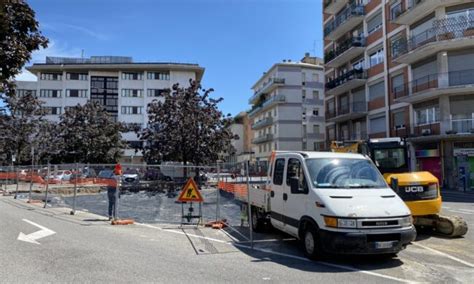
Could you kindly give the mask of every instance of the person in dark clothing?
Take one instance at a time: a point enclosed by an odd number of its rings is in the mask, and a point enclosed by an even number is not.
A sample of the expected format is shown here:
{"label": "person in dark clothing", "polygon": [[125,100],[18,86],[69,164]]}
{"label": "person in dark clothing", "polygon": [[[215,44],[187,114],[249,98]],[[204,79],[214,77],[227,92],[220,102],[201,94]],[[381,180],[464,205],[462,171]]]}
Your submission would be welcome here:
{"label": "person in dark clothing", "polygon": [[115,209],[117,200],[116,199],[116,194],[117,188],[114,186],[107,186],[107,194],[109,203],[108,206],[108,212],[109,220],[116,219],[117,216],[115,216]]}

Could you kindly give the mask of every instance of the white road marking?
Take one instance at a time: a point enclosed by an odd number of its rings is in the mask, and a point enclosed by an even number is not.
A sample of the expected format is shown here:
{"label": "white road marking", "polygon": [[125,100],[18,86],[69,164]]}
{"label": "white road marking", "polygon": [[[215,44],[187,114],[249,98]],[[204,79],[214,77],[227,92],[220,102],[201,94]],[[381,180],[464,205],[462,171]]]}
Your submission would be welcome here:
{"label": "white road marking", "polygon": [[461,211],[462,209],[457,210],[449,209],[448,211],[456,213],[471,215],[474,215],[474,213],[470,213],[465,211]]}
{"label": "white road marking", "polygon": [[41,230],[35,232],[27,235],[21,232],[20,232],[18,238],[17,236],[17,240],[36,244],[40,245],[40,244],[37,240],[54,234],[57,233],[45,227],[26,219],[21,219],[24,221],[28,223],[41,229]]}
{"label": "white road marking", "polygon": [[411,243],[416,246],[418,246],[425,249],[435,253],[446,257],[460,263],[472,268],[474,268],[474,264],[463,260],[446,253],[442,252],[437,250],[420,244],[415,242]]}
{"label": "white road marking", "polygon": [[[336,268],[350,271],[357,272],[382,278],[396,281],[406,283],[414,283],[416,282],[404,279],[390,276],[374,272],[363,270],[358,269],[354,267],[323,262],[318,261],[317,263],[327,266]],[[173,230],[164,230],[158,227],[151,225],[140,223],[135,223],[138,225],[150,228],[159,230],[164,232],[168,232],[177,234],[186,235],[193,237],[204,239],[211,241],[228,244],[237,247],[252,249],[251,246],[238,243],[234,242],[224,241],[212,238],[195,235]],[[299,260],[307,262],[314,262],[306,258],[280,252],[276,252],[272,250],[254,247],[253,250],[276,255],[282,256]]]}
{"label": "white road marking", "polygon": [[460,211],[464,211],[472,213],[474,213],[474,210],[466,209],[457,209]]}

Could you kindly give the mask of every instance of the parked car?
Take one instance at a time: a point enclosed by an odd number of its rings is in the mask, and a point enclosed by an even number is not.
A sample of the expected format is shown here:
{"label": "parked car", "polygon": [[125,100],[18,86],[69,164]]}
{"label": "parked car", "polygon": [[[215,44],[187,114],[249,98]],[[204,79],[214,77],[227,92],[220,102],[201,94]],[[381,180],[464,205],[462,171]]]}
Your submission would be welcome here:
{"label": "parked car", "polygon": [[169,176],[163,174],[159,169],[155,168],[151,168],[147,170],[144,175],[144,180],[151,181],[173,181],[173,179]]}
{"label": "parked car", "polygon": [[53,182],[57,182],[60,183],[64,181],[68,181],[71,179],[72,173],[70,170],[58,170],[55,175],[54,173],[49,176],[48,179],[49,180]]}
{"label": "parked car", "polygon": [[98,175],[97,177],[99,178],[106,179],[114,179],[115,177],[114,172],[111,170],[101,170]]}
{"label": "parked car", "polygon": [[127,189],[134,189],[139,187],[140,185],[140,174],[137,170],[133,169],[128,169],[123,172],[121,180],[122,180],[122,188]]}

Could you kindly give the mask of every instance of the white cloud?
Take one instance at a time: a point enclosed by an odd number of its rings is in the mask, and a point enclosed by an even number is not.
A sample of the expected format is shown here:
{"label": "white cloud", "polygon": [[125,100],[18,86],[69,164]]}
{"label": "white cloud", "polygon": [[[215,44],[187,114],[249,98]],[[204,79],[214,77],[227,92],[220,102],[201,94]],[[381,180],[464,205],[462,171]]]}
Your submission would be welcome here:
{"label": "white cloud", "polygon": [[[78,48],[71,48],[64,44],[58,44],[55,40],[50,40],[47,48],[38,50],[32,53],[32,58],[28,64],[26,65],[30,65],[34,63],[45,63],[46,56],[61,57],[80,57],[82,51]],[[37,80],[36,76],[31,73],[24,68],[23,68],[21,73],[16,76],[14,80],[21,81],[35,81]]]}

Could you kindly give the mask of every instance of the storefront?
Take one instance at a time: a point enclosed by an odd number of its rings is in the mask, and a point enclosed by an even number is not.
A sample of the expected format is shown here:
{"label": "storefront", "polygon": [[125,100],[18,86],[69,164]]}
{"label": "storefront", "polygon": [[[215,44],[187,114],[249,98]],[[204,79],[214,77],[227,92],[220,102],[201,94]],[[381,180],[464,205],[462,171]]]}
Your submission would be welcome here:
{"label": "storefront", "polygon": [[415,150],[416,164],[417,170],[422,171],[427,171],[431,173],[437,178],[442,185],[443,178],[442,169],[442,163],[440,155],[440,152],[438,148],[429,148],[427,149],[419,149]]}
{"label": "storefront", "polygon": [[455,170],[457,174],[457,188],[460,190],[474,190],[474,142],[462,142],[460,143],[454,143],[454,147],[453,151],[455,166]]}

